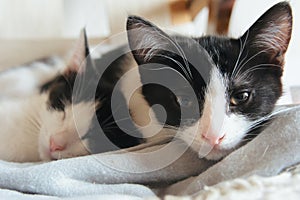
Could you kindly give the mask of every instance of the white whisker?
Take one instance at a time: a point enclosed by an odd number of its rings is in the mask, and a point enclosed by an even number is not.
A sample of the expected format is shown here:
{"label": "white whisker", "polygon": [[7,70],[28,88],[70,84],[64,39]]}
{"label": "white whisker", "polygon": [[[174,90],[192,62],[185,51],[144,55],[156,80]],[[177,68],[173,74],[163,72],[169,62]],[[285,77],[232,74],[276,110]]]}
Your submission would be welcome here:
{"label": "white whisker", "polygon": [[255,54],[249,58],[243,63],[239,63],[241,64],[237,67],[238,69],[237,71],[234,75],[233,77],[232,75],[232,79],[236,78],[236,76],[238,76],[241,71],[242,71],[243,67],[253,59],[259,55],[267,51],[269,48],[268,49],[264,49]]}
{"label": "white whisker", "polygon": [[[238,57],[238,58],[234,67],[233,70],[231,77],[233,76],[234,78],[235,74],[234,76],[236,69],[239,67],[237,67],[239,64],[240,58],[241,56],[244,51],[245,46],[248,39],[249,34],[249,30],[247,30],[246,37],[244,43],[243,43],[241,39],[239,39],[240,43],[240,51]],[[243,62],[246,57],[241,61]]]}

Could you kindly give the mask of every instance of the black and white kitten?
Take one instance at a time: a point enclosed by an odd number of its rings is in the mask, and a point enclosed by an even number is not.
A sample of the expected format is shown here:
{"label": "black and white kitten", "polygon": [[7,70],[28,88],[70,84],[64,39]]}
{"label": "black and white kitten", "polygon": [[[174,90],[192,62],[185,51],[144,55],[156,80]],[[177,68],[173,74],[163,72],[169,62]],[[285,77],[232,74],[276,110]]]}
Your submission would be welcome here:
{"label": "black and white kitten", "polygon": [[[85,31],[82,31],[80,38],[76,45],[72,56],[65,69],[51,80],[43,84],[40,89],[40,93],[29,96],[24,95],[23,98],[15,98],[5,99],[0,102],[0,114],[1,118],[0,125],[0,138],[2,142],[0,146],[0,159],[18,162],[45,161],[84,155],[112,150],[131,146],[139,144],[139,139],[129,136],[116,127],[112,117],[112,113],[110,105],[111,88],[114,84],[121,69],[111,68],[103,73],[105,61],[109,55],[104,55],[98,60],[92,60],[90,56]],[[92,86],[96,88],[92,95],[88,92]],[[102,126],[102,131],[96,128],[98,123]],[[108,78],[102,78],[99,82],[100,74]],[[80,82],[75,89],[76,80]]]}
{"label": "black and white kitten", "polygon": [[[151,23],[135,16],[129,16],[127,23],[129,45],[135,59],[139,66],[140,80],[143,85],[135,100],[130,100],[136,105],[129,105],[133,120],[140,126],[141,131],[145,135],[149,134],[149,129],[143,131],[142,127],[151,122],[154,127],[163,124],[163,134],[167,134],[178,130],[176,137],[181,139],[187,143],[202,157],[215,160],[223,157],[240,145],[250,137],[256,135],[259,127],[263,128],[271,115],[277,101],[282,94],[282,87],[281,78],[284,66],[284,56],[287,50],[291,35],[292,25],[292,15],[290,6],[286,1],[277,4],[264,13],[242,36],[236,39],[227,37],[207,36],[196,38],[189,38],[181,36],[170,36]],[[168,79],[168,74],[172,74],[175,70],[192,88],[196,98],[192,99],[191,94],[179,80],[172,80],[175,85],[172,89],[151,82],[151,80]],[[161,117],[164,113],[154,106],[158,104],[163,106],[167,116]],[[181,120],[182,113],[186,118]],[[176,97],[174,91],[178,92]]]}

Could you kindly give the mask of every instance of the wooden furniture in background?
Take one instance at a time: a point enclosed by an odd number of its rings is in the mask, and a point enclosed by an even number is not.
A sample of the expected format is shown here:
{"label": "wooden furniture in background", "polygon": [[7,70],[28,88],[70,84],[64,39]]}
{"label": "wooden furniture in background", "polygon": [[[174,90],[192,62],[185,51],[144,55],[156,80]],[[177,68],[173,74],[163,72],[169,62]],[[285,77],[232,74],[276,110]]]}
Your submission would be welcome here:
{"label": "wooden furniture in background", "polygon": [[175,25],[184,23],[192,21],[203,8],[208,6],[208,4],[209,0],[169,0],[170,2],[170,11],[172,22]]}
{"label": "wooden furniture in background", "polygon": [[228,31],[228,28],[232,10],[235,0],[209,0],[209,5],[208,3],[209,8],[209,12],[208,33],[212,34],[227,35]]}
{"label": "wooden furniture in background", "polygon": [[201,10],[205,7],[209,7],[209,20],[207,29],[207,33],[212,34],[226,35],[228,31],[228,27],[232,9],[234,4],[235,0],[170,0],[170,7],[172,23],[175,24],[179,24],[187,22],[193,20]]}

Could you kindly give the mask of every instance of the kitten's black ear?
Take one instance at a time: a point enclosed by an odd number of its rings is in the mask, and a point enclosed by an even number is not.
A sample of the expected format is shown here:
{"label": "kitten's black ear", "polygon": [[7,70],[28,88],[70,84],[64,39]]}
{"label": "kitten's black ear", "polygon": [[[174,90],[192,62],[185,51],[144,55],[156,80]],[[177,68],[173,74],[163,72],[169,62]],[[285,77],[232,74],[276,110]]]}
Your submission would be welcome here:
{"label": "kitten's black ear", "polygon": [[265,12],[248,30],[242,37],[243,41],[247,40],[247,44],[254,48],[258,51],[264,51],[268,53],[271,57],[271,59],[275,59],[280,62],[283,62],[284,55],[288,47],[291,36],[292,28],[292,13],[291,8],[288,2],[282,2],[275,5]]}
{"label": "kitten's black ear", "polygon": [[127,34],[128,38],[129,46],[138,64],[142,64],[151,60],[151,58],[161,50],[171,50],[172,46],[172,39],[164,32],[156,26],[149,22],[139,17],[135,16],[129,16],[127,20]]}
{"label": "kitten's black ear", "polygon": [[84,27],[81,31],[80,36],[76,43],[75,44],[71,57],[67,65],[67,67],[65,73],[75,72],[77,73],[81,73],[85,71],[87,66],[86,59],[87,57],[89,60],[89,53],[90,55],[87,37],[85,28]]}

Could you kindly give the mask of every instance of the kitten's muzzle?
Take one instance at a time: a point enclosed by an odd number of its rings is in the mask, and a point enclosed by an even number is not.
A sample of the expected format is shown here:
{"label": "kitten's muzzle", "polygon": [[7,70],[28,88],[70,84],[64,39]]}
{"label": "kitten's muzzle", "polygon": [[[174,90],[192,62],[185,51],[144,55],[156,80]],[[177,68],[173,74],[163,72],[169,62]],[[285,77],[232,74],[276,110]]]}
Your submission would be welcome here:
{"label": "kitten's muzzle", "polygon": [[66,147],[66,145],[63,145],[57,144],[53,138],[54,137],[50,137],[50,150],[51,154],[53,152],[59,151],[63,151]]}
{"label": "kitten's muzzle", "polygon": [[209,134],[202,134],[202,138],[207,142],[213,146],[217,145],[221,143],[225,136],[225,134],[220,136],[217,136]]}

